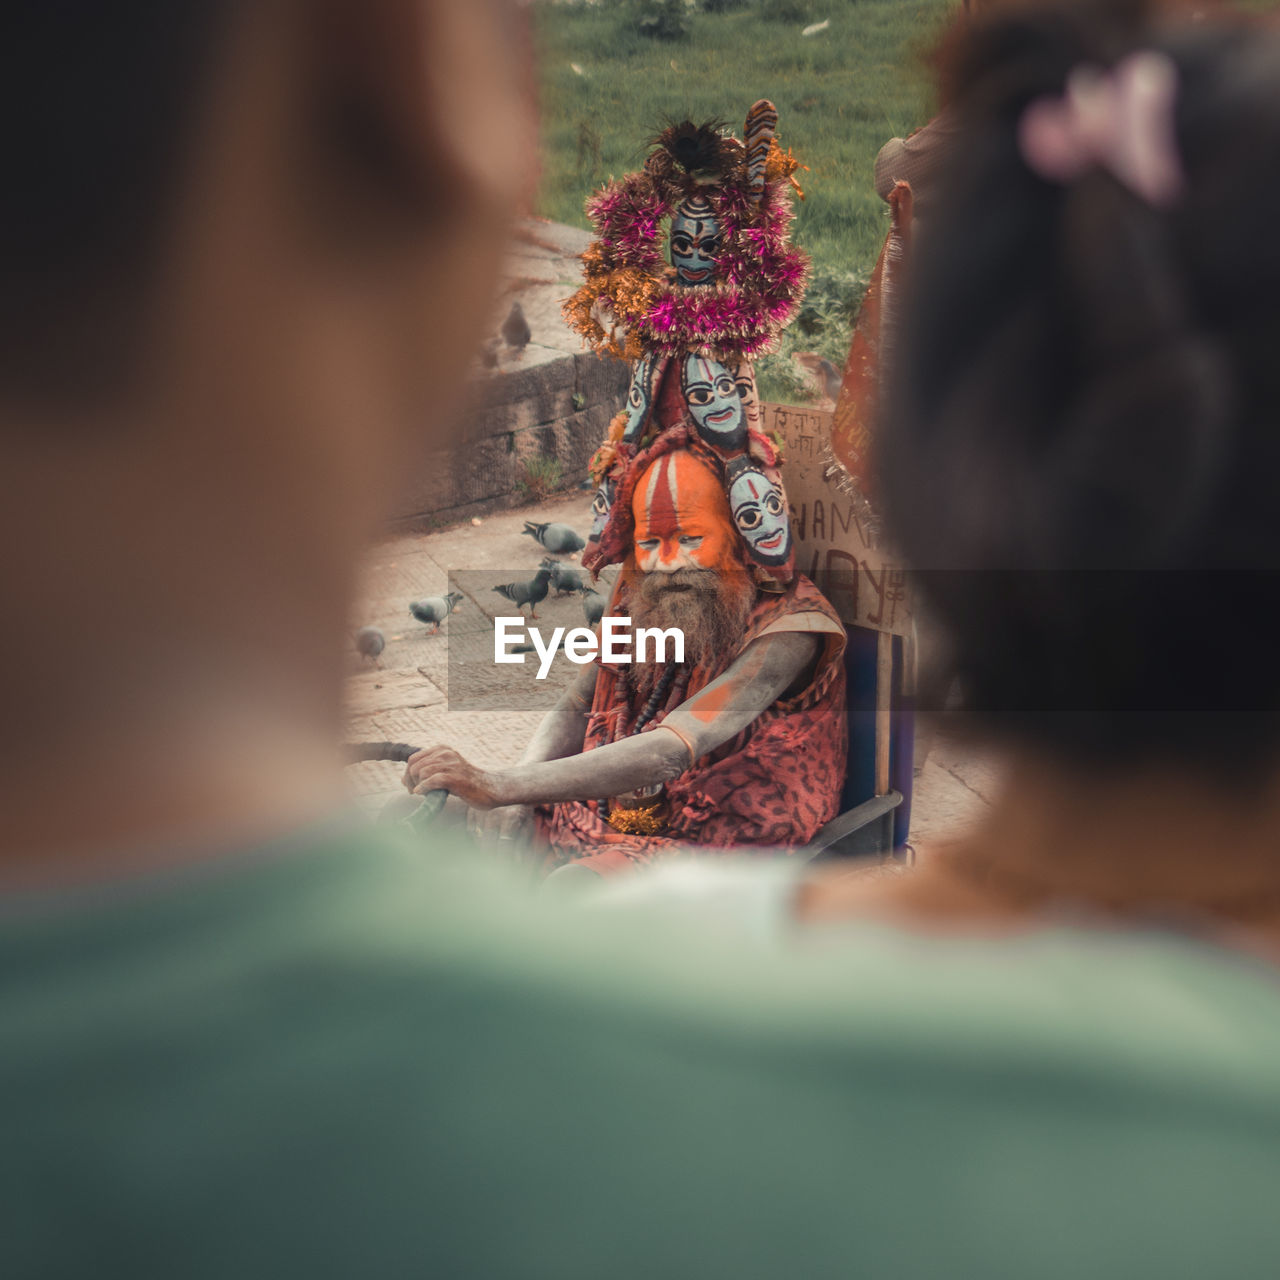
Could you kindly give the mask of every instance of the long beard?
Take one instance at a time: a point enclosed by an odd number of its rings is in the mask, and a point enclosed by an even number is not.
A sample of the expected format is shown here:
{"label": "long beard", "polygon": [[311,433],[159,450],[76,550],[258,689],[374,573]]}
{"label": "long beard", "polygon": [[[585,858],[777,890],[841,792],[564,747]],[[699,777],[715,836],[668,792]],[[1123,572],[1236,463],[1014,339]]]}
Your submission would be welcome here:
{"label": "long beard", "polygon": [[[707,569],[682,569],[670,573],[654,572],[640,574],[628,605],[633,627],[679,628],[684,634],[684,660],[689,667],[720,658],[727,664],[737,652],[756,597],[756,587],[747,573],[741,571],[719,572]],[[656,662],[651,655],[646,661],[632,664],[632,681],[641,692],[649,691],[670,660],[669,651],[667,661]]]}

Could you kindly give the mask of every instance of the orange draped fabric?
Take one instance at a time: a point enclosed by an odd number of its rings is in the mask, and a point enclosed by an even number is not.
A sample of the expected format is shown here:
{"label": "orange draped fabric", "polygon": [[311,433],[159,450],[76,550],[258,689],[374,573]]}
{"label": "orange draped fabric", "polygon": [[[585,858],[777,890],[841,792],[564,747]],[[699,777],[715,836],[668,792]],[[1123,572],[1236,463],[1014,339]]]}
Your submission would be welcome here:
{"label": "orange draped fabric", "polygon": [[872,437],[886,360],[892,348],[902,273],[909,248],[912,222],[912,192],[907,182],[897,182],[889,196],[891,225],[856,322],[839,398],[834,413],[830,446],[833,457],[861,493],[870,498],[870,458]]}

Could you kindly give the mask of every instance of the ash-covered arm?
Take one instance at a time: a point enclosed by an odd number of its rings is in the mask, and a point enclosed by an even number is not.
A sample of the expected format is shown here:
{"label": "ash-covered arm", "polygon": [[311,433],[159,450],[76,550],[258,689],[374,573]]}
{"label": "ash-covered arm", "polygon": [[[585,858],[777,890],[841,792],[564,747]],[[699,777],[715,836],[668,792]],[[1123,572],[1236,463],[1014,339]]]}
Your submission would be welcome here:
{"label": "ash-covered arm", "polygon": [[536,763],[556,760],[581,753],[584,743],[588,713],[591,706],[596,682],[597,668],[594,662],[582,665],[575,681],[562,695],[540,723],[521,758],[517,768]]}
{"label": "ash-covered arm", "polygon": [[799,680],[816,659],[822,640],[811,633],[776,633],[755,640],[723,674],[669,714],[657,729],[566,758],[549,756],[495,772],[494,781],[500,804],[532,804],[609,797],[671,780],[686,770],[694,761],[735,737]]}

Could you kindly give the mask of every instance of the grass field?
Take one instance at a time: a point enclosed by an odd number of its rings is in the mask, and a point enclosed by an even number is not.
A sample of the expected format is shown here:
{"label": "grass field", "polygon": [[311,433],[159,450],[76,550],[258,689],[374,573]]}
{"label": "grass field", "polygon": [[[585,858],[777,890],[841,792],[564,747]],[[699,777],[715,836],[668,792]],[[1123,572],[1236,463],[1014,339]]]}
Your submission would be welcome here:
{"label": "grass field", "polygon": [[[581,205],[595,185],[640,166],[647,141],[667,120],[720,118],[740,135],[747,108],[760,96],[772,99],[780,111],[780,138],[811,171],[798,175],[808,195],[797,217],[796,238],[822,267],[833,271],[863,270],[874,257],[885,232],[885,208],[872,187],[872,167],[877,150],[888,138],[908,131],[928,119],[929,103],[923,56],[956,0],[746,0],[742,7],[719,13],[690,10],[686,38],[663,41],[639,34],[636,19],[649,6],[632,0],[537,5],[543,71],[544,167],[540,212],[556,220],[586,226]],[[806,38],[803,28],[826,18],[831,26]],[[786,14],[785,20],[766,17],[768,11]]]}
{"label": "grass field", "polygon": [[[582,203],[598,183],[640,166],[646,142],[667,120],[720,118],[740,135],[746,110],[758,97],[770,97],[780,110],[780,137],[811,170],[799,175],[808,194],[797,219],[796,237],[819,267],[833,271],[866,269],[885,233],[886,210],[872,188],[872,165],[883,142],[923,124],[932,112],[924,58],[959,0],[719,0],[726,12],[704,12],[718,0],[702,0],[687,7],[687,37],[663,41],[638,34],[639,16],[662,6],[665,0],[602,0],[556,3],[543,0],[535,6],[542,63],[544,166],[539,212],[556,220],[586,227]],[[1241,8],[1274,13],[1280,0],[1243,0]],[[825,20],[829,27],[806,38],[803,28]]]}

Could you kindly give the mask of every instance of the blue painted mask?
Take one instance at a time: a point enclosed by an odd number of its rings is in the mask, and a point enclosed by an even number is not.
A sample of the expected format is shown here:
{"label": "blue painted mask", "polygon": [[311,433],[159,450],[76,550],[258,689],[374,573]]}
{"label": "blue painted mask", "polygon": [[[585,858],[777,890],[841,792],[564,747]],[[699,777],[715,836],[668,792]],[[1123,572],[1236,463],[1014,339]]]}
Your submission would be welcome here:
{"label": "blue painted mask", "polygon": [[594,497],[592,507],[592,522],[587,541],[592,544],[598,541],[609,518],[615,494],[616,482],[611,476],[605,476]]}
{"label": "blue painted mask", "polygon": [[733,460],[728,467],[728,495],[731,512],[736,528],[749,547],[753,558],[764,565],[777,566],[785,563],[790,555],[792,541],[789,516],[781,487],[762,471],[750,458],[743,456]]}
{"label": "blue painted mask", "polygon": [[652,380],[654,361],[652,355],[644,355],[636,364],[628,394],[626,407],[627,421],[622,440],[628,443],[634,443],[640,436],[652,402]]}
{"label": "blue painted mask", "polygon": [[702,440],[722,454],[737,453],[746,447],[747,431],[743,400],[735,377],[722,364],[703,356],[690,355],[684,358],[681,373],[683,396]]}
{"label": "blue painted mask", "polygon": [[711,284],[715,278],[716,258],[719,249],[721,233],[719,223],[706,196],[695,195],[686,198],[678,207],[673,217],[670,241],[671,261],[676,270],[677,283],[685,286]]}

